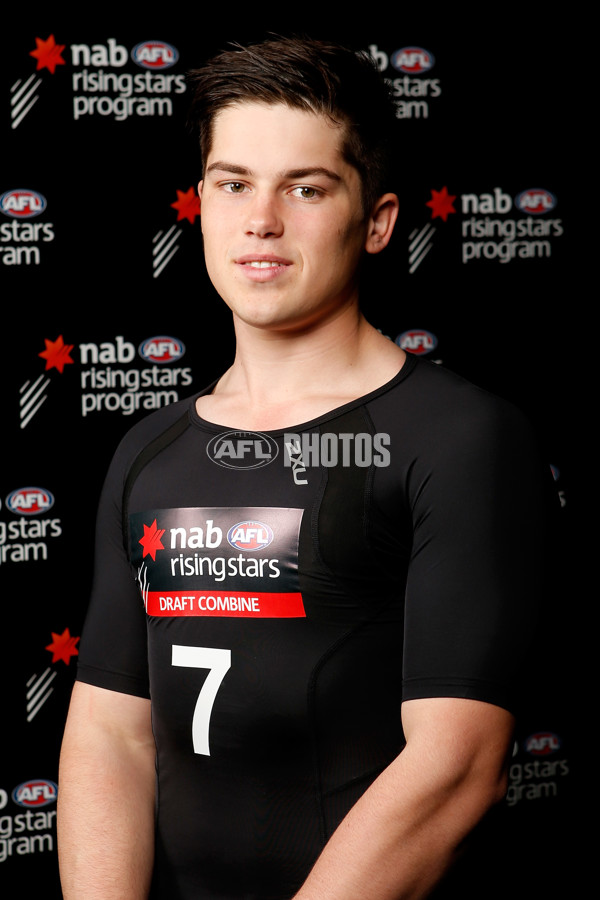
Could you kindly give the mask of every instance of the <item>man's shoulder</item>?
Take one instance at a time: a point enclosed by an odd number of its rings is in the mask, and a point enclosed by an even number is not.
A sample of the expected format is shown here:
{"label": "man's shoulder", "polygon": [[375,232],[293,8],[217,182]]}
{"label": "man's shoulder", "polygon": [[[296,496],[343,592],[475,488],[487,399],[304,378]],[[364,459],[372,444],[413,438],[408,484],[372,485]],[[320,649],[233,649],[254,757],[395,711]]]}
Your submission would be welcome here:
{"label": "man's shoulder", "polygon": [[466,411],[514,414],[518,416],[522,414],[519,408],[513,402],[490,389],[471,380],[466,376],[444,365],[418,358],[410,369],[405,385],[399,384],[396,393],[398,400],[404,395],[408,398],[414,398],[417,403],[427,402],[437,408],[447,409],[448,413],[465,413]]}
{"label": "man's shoulder", "polygon": [[523,410],[511,400],[473,382],[463,375],[434,362],[418,358],[411,365],[404,379],[398,379],[389,391],[382,395],[375,404],[371,404],[371,413],[380,428],[385,424],[394,431],[402,434],[404,440],[437,443],[442,441],[446,444],[478,435],[486,434],[492,439],[502,433],[525,436],[531,433],[531,422]]}
{"label": "man's shoulder", "polygon": [[114,454],[114,462],[126,469],[132,463],[134,459],[158,441],[169,440],[169,436],[178,433],[182,433],[189,425],[194,403],[197,395],[187,397],[155,410],[139,420],[128,429],[119,441]]}

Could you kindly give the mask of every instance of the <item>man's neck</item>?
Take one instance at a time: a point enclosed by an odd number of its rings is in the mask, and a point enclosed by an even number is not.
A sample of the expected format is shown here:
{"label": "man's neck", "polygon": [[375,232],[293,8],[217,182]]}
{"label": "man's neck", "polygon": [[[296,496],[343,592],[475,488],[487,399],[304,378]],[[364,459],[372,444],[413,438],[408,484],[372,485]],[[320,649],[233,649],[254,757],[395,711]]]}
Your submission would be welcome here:
{"label": "man's neck", "polygon": [[334,321],[294,334],[261,331],[236,320],[236,355],[234,363],[219,382],[213,394],[198,401],[198,411],[201,416],[219,424],[251,430],[274,430],[308,421],[374,390],[389,381],[400,369],[404,360],[403,351],[373,328],[358,311],[349,309],[340,314]]}

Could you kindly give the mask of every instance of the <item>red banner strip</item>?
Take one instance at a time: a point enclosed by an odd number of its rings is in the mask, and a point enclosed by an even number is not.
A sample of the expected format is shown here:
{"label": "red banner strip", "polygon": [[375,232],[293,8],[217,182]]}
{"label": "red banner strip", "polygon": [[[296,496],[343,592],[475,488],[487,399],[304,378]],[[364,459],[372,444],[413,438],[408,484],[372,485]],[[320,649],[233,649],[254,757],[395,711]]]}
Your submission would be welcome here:
{"label": "red banner strip", "polygon": [[186,592],[173,592],[149,591],[146,598],[146,611],[149,616],[174,617],[204,616],[227,617],[276,618],[306,617],[301,593],[276,593],[260,592],[244,594],[224,591],[220,592],[209,589],[205,592],[196,591]]}

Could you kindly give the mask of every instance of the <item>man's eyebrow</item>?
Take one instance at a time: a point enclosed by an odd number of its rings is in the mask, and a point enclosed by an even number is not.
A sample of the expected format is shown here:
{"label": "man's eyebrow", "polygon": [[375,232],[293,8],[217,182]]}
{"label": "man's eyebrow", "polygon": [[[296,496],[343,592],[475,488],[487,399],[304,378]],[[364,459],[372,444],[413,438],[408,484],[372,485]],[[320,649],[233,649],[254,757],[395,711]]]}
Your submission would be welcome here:
{"label": "man's eyebrow", "polygon": [[[281,172],[281,177],[296,180],[314,176],[321,176],[333,181],[338,182],[342,180],[340,175],[333,171],[325,167],[319,166],[309,166]],[[251,176],[253,173],[251,169],[237,164],[219,160],[208,166],[206,170],[207,175],[214,171],[219,171],[241,176]]]}
{"label": "man's eyebrow", "polygon": [[333,171],[324,167],[316,166],[318,167],[309,167],[290,170],[284,173],[285,177],[293,179],[302,179],[316,175],[325,177],[333,181],[338,182],[342,180],[340,175]]}
{"label": "man's eyebrow", "polygon": [[239,175],[245,175],[247,176],[252,174],[251,170],[246,167],[224,161],[216,161],[206,168],[206,175],[216,170]]}

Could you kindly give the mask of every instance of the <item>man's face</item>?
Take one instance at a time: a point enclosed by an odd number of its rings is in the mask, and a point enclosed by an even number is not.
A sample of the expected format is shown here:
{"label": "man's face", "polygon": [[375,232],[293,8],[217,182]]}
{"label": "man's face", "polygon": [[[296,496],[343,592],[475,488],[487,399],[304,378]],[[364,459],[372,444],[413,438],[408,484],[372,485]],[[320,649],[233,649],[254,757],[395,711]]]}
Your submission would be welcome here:
{"label": "man's face", "polygon": [[213,140],[200,190],[202,228],[207,269],[214,286],[238,319],[247,325],[278,332],[297,331],[326,320],[357,300],[357,267],[365,247],[368,225],[362,212],[360,176],[343,158],[340,150],[343,131],[321,116],[280,105],[245,103],[220,111],[213,125]]}

